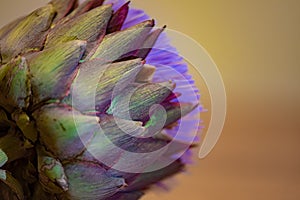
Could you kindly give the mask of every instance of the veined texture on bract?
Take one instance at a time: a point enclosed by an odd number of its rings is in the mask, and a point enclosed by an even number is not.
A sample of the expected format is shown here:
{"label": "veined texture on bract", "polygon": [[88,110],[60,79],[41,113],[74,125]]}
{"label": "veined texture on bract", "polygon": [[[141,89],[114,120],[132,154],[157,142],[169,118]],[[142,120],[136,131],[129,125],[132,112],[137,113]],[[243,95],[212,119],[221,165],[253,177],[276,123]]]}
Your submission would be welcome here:
{"label": "veined texture on bract", "polygon": [[109,0],[89,0],[81,2],[74,0],[54,0],[28,15],[15,20],[0,29],[0,187],[0,198],[5,199],[69,199],[82,200],[123,199],[130,200],[139,199],[151,186],[183,170],[192,145],[199,127],[198,91],[187,71],[187,65],[169,41],[164,31],[165,27],[156,28],[154,21],[141,10],[131,8],[129,2]]}

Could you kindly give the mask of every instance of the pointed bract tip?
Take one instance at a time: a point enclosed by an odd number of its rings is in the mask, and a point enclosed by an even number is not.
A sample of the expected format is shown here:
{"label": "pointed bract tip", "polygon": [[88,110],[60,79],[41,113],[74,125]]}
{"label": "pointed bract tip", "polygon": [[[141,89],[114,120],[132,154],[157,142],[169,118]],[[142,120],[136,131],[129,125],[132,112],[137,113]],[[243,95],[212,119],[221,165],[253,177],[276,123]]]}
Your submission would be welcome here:
{"label": "pointed bract tip", "polygon": [[168,81],[159,83],[159,85],[164,86],[162,87],[166,87],[171,90],[174,90],[176,86],[176,83],[171,80]]}
{"label": "pointed bract tip", "polygon": [[132,1],[128,1],[121,7],[126,7],[124,6],[128,7],[131,2]]}

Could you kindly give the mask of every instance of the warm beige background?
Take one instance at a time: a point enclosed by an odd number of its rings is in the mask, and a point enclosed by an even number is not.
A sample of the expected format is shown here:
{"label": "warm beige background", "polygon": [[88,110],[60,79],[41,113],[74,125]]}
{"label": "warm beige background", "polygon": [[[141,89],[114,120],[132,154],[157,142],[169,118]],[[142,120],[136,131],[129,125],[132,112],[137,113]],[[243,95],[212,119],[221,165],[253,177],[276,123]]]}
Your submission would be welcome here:
{"label": "warm beige background", "polygon": [[[300,1],[296,0],[211,0],[207,1],[197,0],[145,0],[141,1],[133,0],[133,4],[142,8],[168,27],[186,33],[195,39],[207,49],[217,64],[223,76],[228,96],[228,115],[222,136],[218,144],[210,156],[200,161],[195,158],[195,165],[190,167],[188,173],[176,177],[173,189],[168,193],[158,192],[152,192],[142,199],[147,200],[157,199],[166,200],[186,199],[191,200],[221,200],[225,199],[236,200],[296,200],[300,199],[300,81]],[[26,13],[43,4],[47,0],[0,0],[0,25],[4,24],[13,18]],[[209,108],[209,99],[204,85],[198,82],[203,91],[203,103]],[[203,114],[204,119],[208,119],[209,113]]]}

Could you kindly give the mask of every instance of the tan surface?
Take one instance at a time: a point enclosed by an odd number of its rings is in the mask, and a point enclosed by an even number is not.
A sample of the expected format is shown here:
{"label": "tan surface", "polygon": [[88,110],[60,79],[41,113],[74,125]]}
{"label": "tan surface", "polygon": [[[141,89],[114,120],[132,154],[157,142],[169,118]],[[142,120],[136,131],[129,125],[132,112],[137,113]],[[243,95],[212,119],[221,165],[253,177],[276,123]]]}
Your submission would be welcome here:
{"label": "tan surface", "polygon": [[[210,157],[200,161],[196,159],[195,165],[191,167],[188,174],[178,176],[171,192],[167,193],[158,192],[152,192],[142,199],[147,200],[157,199],[166,200],[186,199],[191,200],[218,200],[222,199],[239,200],[268,200],[300,200],[300,106],[299,102],[300,98],[300,25],[300,0],[257,0],[251,1],[215,0],[209,1],[189,0],[185,1],[177,0],[145,0],[141,1],[133,0],[134,4],[144,9],[162,23],[173,29],[184,32],[194,38],[207,49],[219,67],[224,79],[228,97],[228,114],[222,137]],[[44,3],[44,0],[19,1],[15,0],[1,0],[0,9],[0,25],[5,24],[7,20],[23,14]],[[208,107],[210,102],[204,87],[201,83],[200,87],[203,89],[203,103]],[[203,114],[204,119],[208,119],[209,113]]]}

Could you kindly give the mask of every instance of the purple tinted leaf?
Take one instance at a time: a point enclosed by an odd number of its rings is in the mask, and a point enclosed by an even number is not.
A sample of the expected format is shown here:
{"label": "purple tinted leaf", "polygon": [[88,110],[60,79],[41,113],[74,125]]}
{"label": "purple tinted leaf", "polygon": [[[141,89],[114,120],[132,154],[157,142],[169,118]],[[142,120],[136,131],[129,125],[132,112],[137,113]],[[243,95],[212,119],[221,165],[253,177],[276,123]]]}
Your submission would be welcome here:
{"label": "purple tinted leaf", "polygon": [[128,2],[125,4],[119,9],[114,13],[111,19],[107,30],[107,34],[121,30],[121,29],[126,18],[128,13],[129,7],[129,2]]}
{"label": "purple tinted leaf", "polygon": [[106,199],[111,196],[118,192],[123,187],[126,185],[123,178],[119,178],[113,177],[104,169],[100,166],[92,163],[80,162],[73,162],[75,163],[65,165],[65,170],[69,183],[69,189],[67,192],[66,196],[72,199],[77,200],[89,200],[102,199]]}

